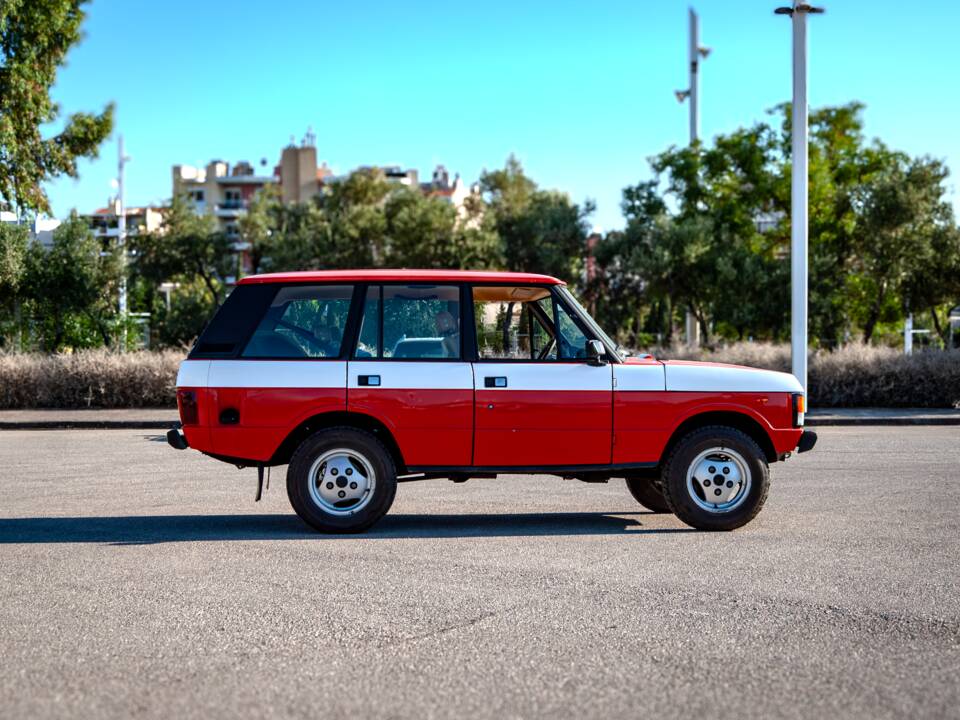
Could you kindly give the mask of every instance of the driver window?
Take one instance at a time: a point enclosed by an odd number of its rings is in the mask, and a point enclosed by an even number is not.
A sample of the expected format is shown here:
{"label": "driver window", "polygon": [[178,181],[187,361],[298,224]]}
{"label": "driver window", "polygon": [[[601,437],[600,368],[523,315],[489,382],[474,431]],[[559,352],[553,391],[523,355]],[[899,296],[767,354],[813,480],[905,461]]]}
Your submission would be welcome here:
{"label": "driver window", "polygon": [[479,359],[545,361],[557,359],[557,349],[553,324],[553,300],[548,289],[543,287],[496,287],[478,286],[473,289],[474,308]]}
{"label": "driver window", "polygon": [[353,291],[353,286],[288,286],[280,289],[244,350],[241,357],[254,358],[339,358]]}

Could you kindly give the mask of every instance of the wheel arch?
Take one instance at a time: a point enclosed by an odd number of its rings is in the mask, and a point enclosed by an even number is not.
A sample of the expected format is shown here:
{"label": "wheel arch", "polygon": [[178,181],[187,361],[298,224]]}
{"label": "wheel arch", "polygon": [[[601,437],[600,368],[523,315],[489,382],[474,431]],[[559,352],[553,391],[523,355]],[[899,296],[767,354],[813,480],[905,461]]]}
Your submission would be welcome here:
{"label": "wheel arch", "polygon": [[390,453],[397,468],[398,474],[402,474],[406,467],[398,444],[392,433],[386,425],[375,417],[362,413],[343,411],[328,411],[313,415],[303,421],[287,434],[269,461],[269,465],[278,465],[287,464],[298,446],[309,436],[323,429],[333,427],[351,427],[368,432],[380,440]]}
{"label": "wheel arch", "polygon": [[771,438],[767,431],[759,421],[745,413],[734,410],[713,410],[697,413],[687,418],[675,429],[663,450],[660,460],[661,465],[670,455],[673,449],[681,439],[690,433],[703,427],[714,425],[730,427],[742,431],[757,443],[763,452],[768,463],[774,462],[779,458]]}

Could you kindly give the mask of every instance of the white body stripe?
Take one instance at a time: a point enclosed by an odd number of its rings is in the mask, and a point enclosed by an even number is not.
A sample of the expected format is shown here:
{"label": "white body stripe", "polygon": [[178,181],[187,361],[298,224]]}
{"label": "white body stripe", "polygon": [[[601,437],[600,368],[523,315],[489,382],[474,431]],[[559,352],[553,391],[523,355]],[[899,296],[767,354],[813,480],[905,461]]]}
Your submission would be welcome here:
{"label": "white body stripe", "polygon": [[207,380],[211,361],[207,360],[185,360],[180,364],[176,381],[176,387],[207,387]]}
{"label": "white body stripe", "polygon": [[662,391],[666,390],[664,367],[661,363],[643,365],[621,364],[613,365],[613,376],[615,380],[615,391]]}
{"label": "white body stripe", "polygon": [[206,386],[217,388],[345,388],[347,362],[334,360],[300,361],[257,360],[212,360]]}
{"label": "white body stripe", "polygon": [[[438,362],[390,361],[353,361],[349,363],[348,376],[348,388],[353,389],[359,388],[368,389],[380,388],[385,389],[464,390],[473,390],[473,376],[470,362]],[[358,380],[360,375],[379,376],[379,386],[360,386]]]}
{"label": "white body stripe", "polygon": [[[566,363],[558,362],[536,363],[496,363],[482,362],[474,365],[477,390],[500,390],[563,391],[612,391],[612,371],[610,366],[592,366],[585,363]],[[507,377],[507,386],[500,388],[485,388],[485,377]]]}
{"label": "white body stripe", "polygon": [[671,391],[708,392],[784,392],[799,393],[803,391],[795,376],[786,373],[733,366],[702,364],[674,364],[666,363],[666,390]]}

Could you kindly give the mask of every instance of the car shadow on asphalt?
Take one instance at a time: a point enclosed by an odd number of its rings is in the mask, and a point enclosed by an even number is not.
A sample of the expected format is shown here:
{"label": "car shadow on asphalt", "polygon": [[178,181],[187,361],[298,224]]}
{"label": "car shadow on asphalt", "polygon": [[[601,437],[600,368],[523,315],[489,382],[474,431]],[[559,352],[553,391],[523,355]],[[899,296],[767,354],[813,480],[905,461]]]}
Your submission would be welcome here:
{"label": "car shadow on asphalt", "polygon": [[623,534],[627,535],[696,532],[687,527],[645,527],[640,518],[655,516],[651,513],[603,513],[571,512],[535,514],[452,514],[432,515],[398,514],[386,516],[367,532],[360,534],[322,534],[314,532],[295,516],[281,514],[177,515],[93,517],[0,518],[0,544],[69,543],[105,543],[121,545],[134,545],[179,542],[249,540],[317,540],[344,539],[361,540],[392,539],[600,535]]}

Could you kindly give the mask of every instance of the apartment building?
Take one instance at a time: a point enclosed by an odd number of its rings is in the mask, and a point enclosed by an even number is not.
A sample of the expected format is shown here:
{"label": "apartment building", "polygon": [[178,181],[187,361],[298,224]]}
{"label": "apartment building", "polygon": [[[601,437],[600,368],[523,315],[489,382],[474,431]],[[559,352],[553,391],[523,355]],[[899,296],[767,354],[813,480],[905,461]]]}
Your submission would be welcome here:
{"label": "apartment building", "polygon": [[[107,205],[90,213],[79,215],[86,221],[96,237],[101,241],[105,249],[109,243],[115,242],[119,235],[119,202],[113,198]],[[141,233],[154,232],[160,228],[163,217],[163,208],[148,206],[126,207],[125,211],[127,236],[134,236]]]}
{"label": "apartment building", "polygon": [[275,175],[257,174],[249,162],[241,161],[232,166],[221,160],[213,160],[202,168],[186,165],[174,165],[172,169],[172,190],[174,195],[181,195],[191,199],[199,213],[209,213],[215,216],[221,230],[229,237],[235,238],[239,235],[237,221],[257,192],[264,187],[278,182]]}

